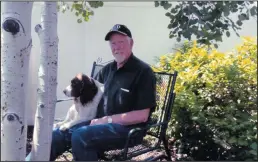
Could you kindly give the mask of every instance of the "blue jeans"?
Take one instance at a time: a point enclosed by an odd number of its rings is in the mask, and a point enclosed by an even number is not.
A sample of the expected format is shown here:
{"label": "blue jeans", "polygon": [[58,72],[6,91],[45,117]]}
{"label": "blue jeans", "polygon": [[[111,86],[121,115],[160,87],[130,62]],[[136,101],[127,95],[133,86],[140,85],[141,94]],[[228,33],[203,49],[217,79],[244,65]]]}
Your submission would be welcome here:
{"label": "blue jeans", "polygon": [[[108,150],[113,149],[120,149],[124,147],[126,139],[130,130],[130,129],[125,126],[113,123],[100,125],[88,126],[89,122],[85,122],[78,124],[67,130],[63,131],[56,129],[53,131],[52,138],[51,150],[50,161],[54,161],[57,157],[72,147],[73,160],[78,161],[98,161],[98,153]],[[139,141],[136,144],[142,141],[143,136],[139,136],[135,141]],[[130,145],[135,145],[131,143]]]}

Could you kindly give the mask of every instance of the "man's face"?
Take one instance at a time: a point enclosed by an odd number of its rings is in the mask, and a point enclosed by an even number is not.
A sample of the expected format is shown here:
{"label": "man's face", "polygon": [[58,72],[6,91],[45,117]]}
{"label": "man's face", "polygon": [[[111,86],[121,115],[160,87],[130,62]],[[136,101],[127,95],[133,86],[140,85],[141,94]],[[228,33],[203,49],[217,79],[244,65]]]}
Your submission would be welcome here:
{"label": "man's face", "polygon": [[110,45],[112,52],[112,53],[117,63],[120,64],[124,62],[131,54],[132,51],[133,41],[132,39],[124,35],[116,33],[113,33],[110,38],[109,43],[110,41]]}

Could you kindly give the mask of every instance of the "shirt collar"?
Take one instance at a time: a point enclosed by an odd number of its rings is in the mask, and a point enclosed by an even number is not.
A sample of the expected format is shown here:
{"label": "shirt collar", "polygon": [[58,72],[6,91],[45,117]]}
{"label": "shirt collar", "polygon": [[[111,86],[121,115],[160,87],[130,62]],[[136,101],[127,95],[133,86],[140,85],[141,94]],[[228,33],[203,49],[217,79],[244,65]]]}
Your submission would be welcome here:
{"label": "shirt collar", "polygon": [[[133,53],[129,56],[129,57],[127,61],[125,63],[120,69],[127,69],[128,70],[134,67],[134,63],[135,57]],[[117,70],[117,64],[115,60],[113,61],[112,70]]]}

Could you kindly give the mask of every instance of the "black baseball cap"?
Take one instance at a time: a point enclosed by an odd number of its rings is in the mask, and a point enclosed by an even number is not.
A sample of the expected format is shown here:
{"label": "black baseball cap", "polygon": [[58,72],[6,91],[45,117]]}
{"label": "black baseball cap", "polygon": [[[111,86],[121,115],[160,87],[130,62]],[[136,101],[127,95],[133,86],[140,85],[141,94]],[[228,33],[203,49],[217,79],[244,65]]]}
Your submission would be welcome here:
{"label": "black baseball cap", "polygon": [[115,24],[117,25],[114,25],[112,29],[106,34],[105,39],[107,41],[109,40],[111,35],[114,33],[119,33],[127,36],[131,38],[132,38],[132,36],[130,31],[125,25],[119,24]]}

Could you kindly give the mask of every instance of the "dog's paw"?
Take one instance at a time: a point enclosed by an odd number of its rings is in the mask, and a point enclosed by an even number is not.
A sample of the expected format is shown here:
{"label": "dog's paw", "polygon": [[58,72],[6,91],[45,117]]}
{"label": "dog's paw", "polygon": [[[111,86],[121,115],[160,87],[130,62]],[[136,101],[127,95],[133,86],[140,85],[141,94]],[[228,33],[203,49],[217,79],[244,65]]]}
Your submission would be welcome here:
{"label": "dog's paw", "polygon": [[59,129],[59,130],[64,131],[68,129],[69,129],[70,126],[68,124],[64,124],[60,126]]}
{"label": "dog's paw", "polygon": [[55,129],[61,126],[57,125],[59,124],[54,124],[53,127],[53,129]]}
{"label": "dog's paw", "polygon": [[60,122],[56,123],[53,125],[54,130],[55,129],[58,128],[63,124]]}

